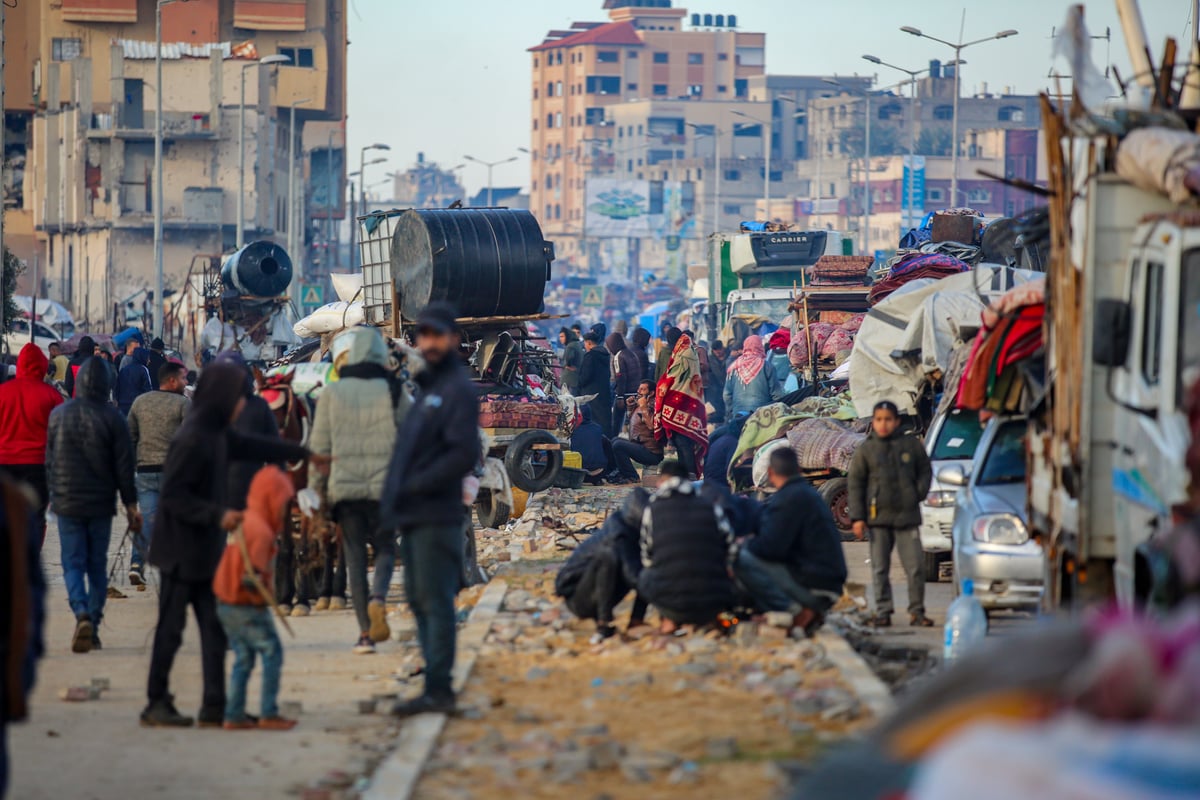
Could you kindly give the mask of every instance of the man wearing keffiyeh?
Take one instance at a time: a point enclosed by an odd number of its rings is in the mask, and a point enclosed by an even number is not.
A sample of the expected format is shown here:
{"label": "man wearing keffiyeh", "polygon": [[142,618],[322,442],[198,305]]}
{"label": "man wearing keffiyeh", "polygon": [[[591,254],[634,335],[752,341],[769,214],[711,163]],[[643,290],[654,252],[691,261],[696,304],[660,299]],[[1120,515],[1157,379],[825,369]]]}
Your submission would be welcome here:
{"label": "man wearing keffiyeh", "polygon": [[699,356],[689,335],[681,335],[673,348],[667,370],[657,384],[655,396],[654,432],[657,440],[675,445],[679,459],[692,475],[698,477],[702,475],[704,457],[708,447],[707,421]]}

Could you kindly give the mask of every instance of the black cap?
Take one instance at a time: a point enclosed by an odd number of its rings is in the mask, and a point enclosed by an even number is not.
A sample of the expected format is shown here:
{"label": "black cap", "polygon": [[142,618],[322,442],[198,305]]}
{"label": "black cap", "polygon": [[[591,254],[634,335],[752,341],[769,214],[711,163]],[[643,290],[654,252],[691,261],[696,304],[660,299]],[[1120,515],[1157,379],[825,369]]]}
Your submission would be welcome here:
{"label": "black cap", "polygon": [[165,344],[162,339],[157,337],[152,340],[150,345],[150,349],[158,351],[161,351],[165,349]]}
{"label": "black cap", "polygon": [[419,314],[417,318],[417,330],[428,330],[440,333],[450,333],[458,330],[456,310],[449,304],[442,302],[434,302],[427,305]]}
{"label": "black cap", "polygon": [[598,344],[601,342],[601,337],[599,333],[594,330],[589,330],[583,337],[584,340],[590,342]]}

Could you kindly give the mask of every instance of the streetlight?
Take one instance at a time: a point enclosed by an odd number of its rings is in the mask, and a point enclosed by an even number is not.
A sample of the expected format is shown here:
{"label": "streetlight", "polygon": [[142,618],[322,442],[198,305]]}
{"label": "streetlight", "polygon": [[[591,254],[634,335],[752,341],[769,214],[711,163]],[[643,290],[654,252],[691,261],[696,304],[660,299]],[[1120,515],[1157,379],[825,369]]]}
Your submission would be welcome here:
{"label": "streetlight", "polygon": [[[695,123],[687,123],[688,127],[696,130],[699,136],[711,135],[714,139],[715,186],[713,212],[713,233],[720,233],[720,197],[722,173],[721,160],[721,140],[726,132],[714,126],[711,134],[699,132],[702,126]],[[713,295],[714,290],[710,285],[710,301],[715,302]]]}
{"label": "streetlight", "polygon": [[766,208],[767,222],[771,222],[770,191],[771,141],[773,120],[768,122],[739,111],[733,111],[731,114],[745,118],[759,124],[763,129],[765,161],[764,199]]}
{"label": "streetlight", "polygon": [[872,195],[870,182],[871,132],[872,113],[871,108],[871,94],[869,89],[856,91],[846,86],[833,78],[822,78],[823,82],[836,86],[847,93],[861,97],[865,100],[865,135],[863,161],[864,189],[865,197],[864,201],[862,249],[864,253],[870,250],[870,231]]}
{"label": "streetlight", "polygon": [[494,162],[490,162],[468,155],[463,155],[465,160],[483,165],[488,169],[487,190],[487,207],[491,208],[493,205],[493,169],[496,166],[516,161],[520,158],[516,156]]}
{"label": "streetlight", "polygon": [[[917,116],[916,112],[917,92],[917,76],[929,70],[927,68],[911,70],[892,64],[872,55],[867,54],[861,57],[866,61],[902,72],[908,75],[911,94],[909,106],[909,170],[907,191],[908,207],[908,215],[905,220],[904,227],[912,227],[912,217],[915,212],[915,160]],[[958,63],[955,67],[957,75]]]}
{"label": "streetlight", "polygon": [[156,81],[155,85],[156,105],[154,150],[155,184],[153,194],[154,236],[155,292],[154,314],[151,322],[151,330],[161,339],[163,335],[164,325],[163,285],[164,281],[163,262],[163,146],[162,35],[162,7],[175,2],[187,2],[187,0],[157,0],[155,12],[156,49],[155,56]]}
{"label": "streetlight", "polygon": [[293,100],[289,105],[288,178],[288,197],[287,204],[288,214],[287,231],[288,253],[299,268],[292,282],[293,300],[299,308],[300,302],[301,283],[303,275],[303,262],[298,252],[302,243],[297,241],[296,233],[301,215],[297,213],[295,178],[296,167],[295,152],[296,125],[295,117],[296,107],[312,103],[311,98]]}
{"label": "streetlight", "polygon": [[382,143],[375,143],[361,148],[360,153],[360,197],[361,213],[366,213],[365,175],[364,171],[366,166],[373,164],[381,163],[387,159],[383,157],[375,159],[368,165],[365,161],[365,153],[370,150],[390,151],[390,146]]}
{"label": "streetlight", "polygon": [[960,88],[961,56],[962,50],[973,45],[1018,35],[1018,31],[1014,29],[1002,30],[991,36],[967,42],[954,43],[923,33],[920,29],[910,26],[901,26],[900,31],[922,38],[926,38],[945,45],[955,50],[954,96],[953,100],[952,123],[952,184],[951,189],[952,197],[957,196],[958,186],[958,160],[959,148],[958,133],[959,117],[958,113]]}
{"label": "streetlight", "polygon": [[[239,131],[239,188],[237,196],[236,227],[236,248],[241,249],[244,244],[245,166],[245,121],[244,123],[246,73],[248,69],[276,64],[291,63],[291,58],[284,55],[278,54],[263,57],[251,63],[242,66],[240,78]],[[256,153],[256,161],[259,154]]]}

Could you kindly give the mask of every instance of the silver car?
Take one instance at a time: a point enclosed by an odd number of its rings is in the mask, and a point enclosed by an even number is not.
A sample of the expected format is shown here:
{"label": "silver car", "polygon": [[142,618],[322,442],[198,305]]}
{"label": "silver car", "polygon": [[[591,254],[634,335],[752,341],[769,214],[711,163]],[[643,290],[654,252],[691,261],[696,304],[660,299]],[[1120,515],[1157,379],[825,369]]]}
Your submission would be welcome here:
{"label": "silver car", "polygon": [[973,579],[975,594],[987,612],[1000,609],[1032,609],[1039,605],[1043,589],[1044,555],[1041,546],[1030,539],[1026,523],[1026,468],[1025,439],[1028,425],[1025,419],[1008,417],[992,419],[985,429],[969,471],[957,465],[945,467],[937,474],[940,483],[961,487],[956,498],[953,532],[953,560],[955,591],[959,594],[963,579]]}
{"label": "silver car", "polygon": [[954,510],[958,487],[945,484],[937,477],[943,468],[957,465],[966,472],[970,467],[984,430],[977,411],[955,409],[935,417],[926,435],[926,448],[931,462],[934,478],[930,490],[922,504],[922,519],[920,534],[925,561],[926,581],[935,582],[939,579],[939,564],[951,559]]}

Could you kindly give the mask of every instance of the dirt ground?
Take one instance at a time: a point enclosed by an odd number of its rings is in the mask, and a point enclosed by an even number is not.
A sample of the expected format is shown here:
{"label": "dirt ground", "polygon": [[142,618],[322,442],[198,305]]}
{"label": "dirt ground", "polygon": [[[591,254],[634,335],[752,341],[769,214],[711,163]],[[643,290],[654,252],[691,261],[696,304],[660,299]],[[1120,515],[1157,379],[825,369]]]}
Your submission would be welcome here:
{"label": "dirt ground", "polygon": [[542,564],[514,565],[504,572],[510,586],[508,612],[499,616],[462,699],[467,713],[450,721],[417,789],[418,798],[562,797],[717,798],[769,799],[779,795],[786,777],[779,763],[811,760],[824,744],[870,724],[870,713],[846,699],[850,696],[818,644],[789,641],[783,629],[748,629],[732,637],[715,634],[668,638],[651,634],[632,640],[590,645],[591,625],[572,620],[551,600],[553,566]]}

